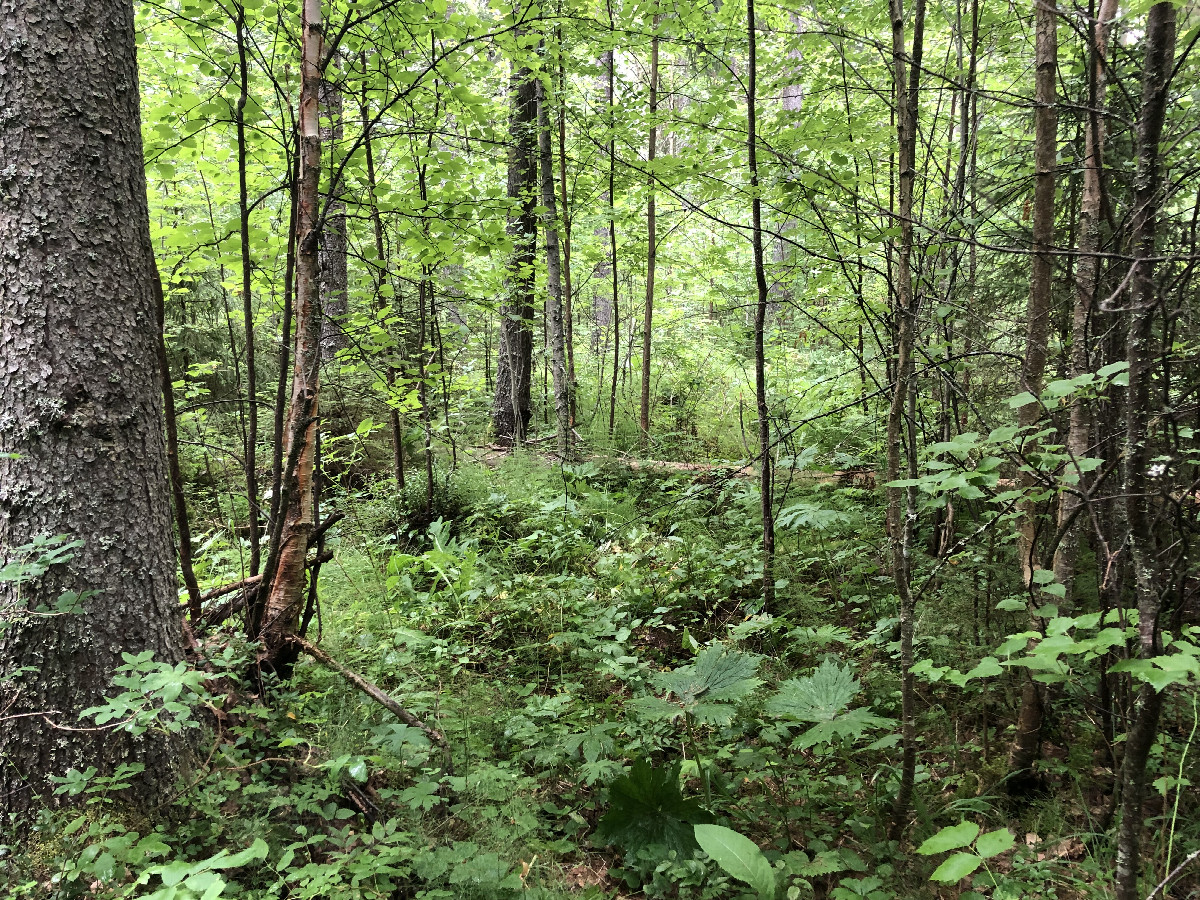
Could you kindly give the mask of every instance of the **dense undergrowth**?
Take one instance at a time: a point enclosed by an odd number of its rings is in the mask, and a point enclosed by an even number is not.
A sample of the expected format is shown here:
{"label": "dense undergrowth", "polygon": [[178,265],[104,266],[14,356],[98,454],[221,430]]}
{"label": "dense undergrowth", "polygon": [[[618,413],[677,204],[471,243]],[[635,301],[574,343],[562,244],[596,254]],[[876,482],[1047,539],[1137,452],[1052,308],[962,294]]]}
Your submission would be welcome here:
{"label": "dense undergrowth", "polygon": [[[234,628],[203,637],[188,671],[132,658],[96,725],[177,730],[190,736],[193,760],[174,795],[157,799],[151,818],[129,812],[121,777],[71,772],[59,789],[84,805],[43,815],[32,834],[11,837],[0,872],[6,896],[69,897],[509,898],[577,896],[857,898],[1106,896],[1113,862],[1110,752],[1093,711],[1075,700],[1095,678],[1095,655],[1076,648],[1062,680],[1035,791],[1013,798],[1004,782],[1021,669],[999,663],[1022,655],[1025,611],[1005,545],[917,567],[932,587],[922,596],[918,634],[922,739],[915,815],[898,841],[886,829],[899,770],[896,604],[883,558],[880,499],[873,490],[823,481],[797,481],[783,506],[777,609],[761,609],[755,484],[723,472],[632,471],[597,461],[561,468],[521,454],[494,470],[466,467],[438,482],[436,519],[424,530],[407,525],[425,497],[369,484],[346,499],[310,638],[445,735],[448,754],[326,668],[303,660],[288,683],[246,681],[253,652]],[[1170,693],[1155,773],[1153,872],[1175,864],[1200,843],[1188,773],[1194,773],[1194,696]],[[1060,626],[1082,646],[1093,622]],[[220,582],[221,548],[212,546],[210,579]],[[761,848],[743,859],[731,831]]]}

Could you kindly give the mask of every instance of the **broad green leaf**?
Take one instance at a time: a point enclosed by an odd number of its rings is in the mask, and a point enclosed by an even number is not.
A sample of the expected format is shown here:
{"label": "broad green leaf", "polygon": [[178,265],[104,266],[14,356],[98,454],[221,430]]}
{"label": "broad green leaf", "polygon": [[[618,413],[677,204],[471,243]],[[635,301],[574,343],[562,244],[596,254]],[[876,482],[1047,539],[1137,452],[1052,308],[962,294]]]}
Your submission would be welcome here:
{"label": "broad green leaf", "polygon": [[680,762],[668,768],[654,768],[647,759],[639,759],[633,763],[629,773],[616,779],[609,787],[609,809],[597,824],[596,838],[600,843],[614,844],[628,851],[644,846],[660,845],[684,856],[696,848],[693,825],[710,823],[713,817],[695,801],[683,798],[679,783]]}
{"label": "broad green leaf", "polygon": [[767,712],[773,716],[815,723],[831,720],[844,710],[860,690],[858,681],[854,678],[850,667],[840,665],[832,660],[827,660],[821,664],[813,675],[785,682],[777,693],[767,704]]}
{"label": "broad green leaf", "polygon": [[945,860],[930,876],[932,880],[950,884],[956,883],[963,878],[975,871],[983,862],[981,858],[973,854],[960,852],[954,854]]}
{"label": "broad green leaf", "polygon": [[773,900],[775,893],[775,877],[771,866],[758,846],[741,834],[723,826],[708,824],[695,825],[695,837],[701,848],[728,874],[748,884],[758,893],[760,900]]}
{"label": "broad green leaf", "polygon": [[979,837],[975,845],[975,850],[982,858],[987,859],[1011,849],[1015,843],[1015,839],[1011,831],[1006,828],[1002,828],[991,832],[986,833]]}
{"label": "broad green leaf", "polygon": [[969,821],[963,821],[957,825],[945,827],[922,843],[917,849],[917,853],[924,855],[931,855],[969,846],[979,834],[981,828],[976,824]]}
{"label": "broad green leaf", "polygon": [[661,674],[655,678],[655,685],[661,690],[671,693],[686,707],[696,706],[701,696],[708,702],[719,701],[731,702],[742,699],[754,690],[760,682],[755,676],[759,662],[757,656],[739,651],[713,647],[701,650],[693,664],[677,668],[671,672]]}

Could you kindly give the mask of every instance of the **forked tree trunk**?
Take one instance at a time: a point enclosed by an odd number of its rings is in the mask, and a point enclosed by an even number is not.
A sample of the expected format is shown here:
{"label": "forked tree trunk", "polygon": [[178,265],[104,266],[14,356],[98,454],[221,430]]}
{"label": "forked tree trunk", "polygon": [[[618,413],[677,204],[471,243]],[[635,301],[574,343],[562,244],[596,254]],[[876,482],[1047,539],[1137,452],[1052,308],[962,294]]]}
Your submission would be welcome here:
{"label": "forked tree trunk", "polygon": [[[1034,0],[1036,28],[1035,190],[1033,204],[1033,255],[1027,317],[1026,351],[1021,374],[1021,390],[1039,397],[1044,377],[1052,299],[1054,221],[1057,139],[1057,9],[1045,0]],[[1045,698],[1043,687],[1033,680],[1031,671],[1024,671],[1021,704],[1009,758],[1009,791],[1020,792],[1029,786],[1032,766],[1040,753]],[[1037,490],[1037,473],[1021,471],[1018,482],[1027,495],[1019,504],[1018,552],[1031,613],[1036,602],[1033,578],[1040,517],[1036,501],[1027,496]],[[1041,404],[1032,401],[1019,408],[1018,424],[1031,430],[1041,416]],[[1030,627],[1036,630],[1041,625],[1035,618]],[[1033,449],[1027,441],[1024,453]]]}
{"label": "forked tree trunk", "polygon": [[[1163,201],[1159,150],[1166,114],[1167,92],[1173,68],[1176,37],[1176,7],[1170,0],[1152,6],[1146,32],[1141,116],[1138,131],[1138,156],[1135,176],[1131,251],[1134,258],[1127,347],[1129,367],[1125,417],[1126,428],[1124,497],[1138,609],[1138,656],[1147,661],[1161,652],[1158,621],[1162,606],[1157,545],[1151,511],[1149,478],[1152,363],[1155,346],[1153,330],[1157,304],[1154,261],[1158,212]],[[1143,895],[1137,887],[1141,864],[1140,837],[1143,826],[1143,804],[1147,783],[1147,762],[1155,740],[1162,703],[1160,694],[1148,683],[1139,687],[1127,736],[1122,771],[1122,798],[1117,861],[1116,900],[1135,900]]]}
{"label": "forked tree trunk", "polygon": [[323,32],[321,0],[304,0],[302,12],[302,76],[299,121],[300,166],[298,183],[294,362],[292,390],[284,426],[284,453],[279,514],[273,528],[270,551],[255,610],[251,618],[252,631],[262,642],[263,664],[286,675],[299,654],[291,639],[297,634],[303,602],[308,541],[314,526],[313,485],[319,392],[321,326],[318,269],[318,222],[321,145],[318,110]]}
{"label": "forked tree trunk", "polygon": [[[48,778],[93,765],[105,776],[124,763],[145,764],[127,801],[142,805],[168,791],[178,770],[180,745],[154,730],[135,738],[125,731],[59,729],[96,724],[78,719],[81,709],[103,703],[123,654],[152,653],[157,661],[174,664],[182,659],[181,611],[175,582],[158,348],[159,338],[141,134],[133,7],[129,0],[15,0],[6,4],[0,39],[0,109],[0,156],[7,166],[0,226],[4,270],[0,297],[0,565],[42,555],[20,549],[40,538],[69,551],[38,578],[0,582],[0,815],[6,823],[51,805]],[[64,593],[77,594],[81,611],[34,615],[39,606],[53,611]]]}

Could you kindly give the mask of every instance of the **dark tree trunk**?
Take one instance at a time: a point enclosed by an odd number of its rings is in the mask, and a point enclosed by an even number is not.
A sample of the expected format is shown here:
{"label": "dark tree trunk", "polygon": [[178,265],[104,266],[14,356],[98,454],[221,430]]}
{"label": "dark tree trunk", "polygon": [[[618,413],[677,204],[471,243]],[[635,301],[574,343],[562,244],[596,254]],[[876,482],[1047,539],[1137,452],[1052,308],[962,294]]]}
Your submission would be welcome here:
{"label": "dark tree trunk", "polygon": [[762,594],[765,609],[773,608],[775,596],[774,562],[775,544],[773,484],[770,423],[765,368],[765,328],[769,293],[766,279],[757,157],[756,113],[757,89],[756,29],[754,0],[747,0],[748,66],[747,97],[747,145],[749,178],[751,194],[753,263],[757,294],[754,323],[755,379],[760,460],[762,548]]}
{"label": "dark tree trunk", "polygon": [[[385,316],[389,304],[383,289],[389,285],[389,261],[385,246],[383,222],[375,194],[377,185],[371,117],[364,86],[361,109],[369,204],[375,246],[376,260],[375,288],[377,313]],[[389,359],[385,367],[385,377],[387,388],[388,415],[393,447],[393,470],[398,490],[403,491],[405,487],[403,432],[396,389],[397,369],[394,359],[396,351],[389,349]],[[362,63],[365,74],[366,67],[364,53]]]}
{"label": "dark tree trunk", "polygon": [[261,560],[260,495],[258,487],[256,454],[258,433],[257,373],[252,290],[252,263],[250,243],[250,214],[247,177],[248,155],[245,128],[245,111],[249,98],[249,82],[244,5],[237,3],[235,24],[239,65],[239,96],[236,106],[236,136],[238,151],[239,204],[241,250],[241,275],[247,383],[246,428],[243,464],[249,514],[250,576],[258,574]]}
{"label": "dark tree trunk", "polygon": [[[1154,261],[1158,213],[1162,202],[1162,178],[1159,148],[1166,116],[1167,92],[1173,68],[1177,15],[1174,3],[1168,0],[1151,8],[1146,33],[1141,116],[1138,131],[1138,157],[1135,177],[1131,248],[1134,258],[1127,349],[1129,367],[1125,419],[1125,509],[1138,610],[1138,656],[1147,661],[1160,653],[1159,620],[1163,599],[1159,576],[1162,565],[1152,522],[1149,478],[1152,362],[1155,349],[1154,324],[1158,304]],[[1147,785],[1147,762],[1157,734],[1162,699],[1155,687],[1141,683],[1132,712],[1121,775],[1122,787],[1121,820],[1118,842],[1116,900],[1134,900],[1140,896],[1138,877],[1143,859],[1139,849],[1143,820],[1143,802]]]}
{"label": "dark tree trunk", "polygon": [[[78,711],[103,701],[122,653],[152,652],[157,660],[174,664],[182,658],[181,612],[174,574],[158,351],[157,315],[142,150],[132,4],[125,0],[61,0],[52,4],[22,0],[6,3],[0,39],[0,109],[0,155],[7,165],[0,228],[5,271],[0,286],[0,552],[5,563],[22,559],[21,546],[48,535],[81,542],[71,557],[26,583],[0,582],[0,749],[0,816],[34,811],[50,776],[94,765],[103,774],[126,762],[144,762],[133,801],[162,795],[175,776],[176,747],[153,731],[135,739],[124,732],[59,730],[48,725],[79,726]],[[82,595],[81,614],[32,615],[39,605],[52,609],[64,591]]]}
{"label": "dark tree trunk", "polygon": [[[616,196],[615,189],[615,49],[607,54],[608,65],[606,93],[610,134],[608,145],[608,192],[610,211],[608,231],[611,284],[611,319],[613,342],[613,359],[609,411],[608,434],[610,441],[615,434],[615,414],[617,387],[620,365],[620,321],[618,279],[618,266],[615,209]],[[609,3],[609,31],[614,31],[612,8]]]}
{"label": "dark tree trunk", "polygon": [[[895,110],[899,172],[899,188],[895,216],[902,236],[895,268],[895,343],[894,384],[887,425],[887,477],[889,484],[900,478],[902,457],[906,457],[908,478],[914,480],[916,463],[913,408],[915,404],[913,359],[918,311],[912,275],[914,189],[916,177],[917,132],[925,8],[925,0],[917,0],[913,12],[912,56],[905,52],[903,0],[891,0],[890,13],[893,35]],[[889,527],[893,576],[900,602],[901,682],[902,703],[901,724],[903,747],[899,789],[892,812],[889,836],[898,840],[906,825],[915,785],[916,747],[914,656],[913,648],[915,601],[910,582],[910,561],[916,512],[915,488],[887,487],[887,521]]]}
{"label": "dark tree trunk", "polygon": [[526,436],[531,416],[532,338],[535,242],[537,225],[535,209],[537,204],[536,106],[534,76],[527,66],[514,67],[510,80],[510,136],[507,196],[517,204],[517,211],[509,215],[507,230],[515,247],[509,265],[506,294],[501,309],[501,331],[497,367],[493,425],[496,439],[503,443],[521,443]]}
{"label": "dark tree trunk", "polygon": [[[559,89],[558,117],[559,181],[561,198],[563,231],[562,249],[563,257],[563,290],[565,343],[566,347],[568,392],[570,412],[570,425],[574,427],[577,417],[577,385],[574,355],[574,328],[571,256],[571,216],[567,183],[566,126],[566,85],[565,66],[560,56],[558,75]],[[562,51],[561,29],[559,36],[560,55]]]}
{"label": "dark tree trunk", "polygon": [[[1085,125],[1085,148],[1083,168],[1083,188],[1078,225],[1078,246],[1070,350],[1070,376],[1079,376],[1091,371],[1089,336],[1099,274],[1100,224],[1103,193],[1102,175],[1105,133],[1104,114],[1108,74],[1107,52],[1109,31],[1117,10],[1117,0],[1101,0],[1096,21],[1093,25],[1090,67],[1089,115]],[[1081,527],[1075,520],[1084,501],[1078,492],[1066,491],[1060,497],[1058,523],[1063,535],[1053,561],[1055,581],[1067,589],[1060,607],[1066,615],[1073,602],[1075,571]],[[1074,461],[1089,455],[1091,440],[1091,405],[1080,398],[1072,398],[1066,447]],[[1087,479],[1073,461],[1067,471],[1078,478],[1076,489],[1082,492]]]}
{"label": "dark tree trunk", "polygon": [[158,358],[164,403],[166,448],[173,509],[178,537],[178,551],[179,567],[188,595],[188,617],[194,628],[200,624],[202,609],[201,593],[194,570],[191,534],[183,477],[178,454],[178,438],[173,388],[165,340],[165,297],[158,270],[156,265],[152,274],[151,285],[157,307],[159,338],[157,342]]}

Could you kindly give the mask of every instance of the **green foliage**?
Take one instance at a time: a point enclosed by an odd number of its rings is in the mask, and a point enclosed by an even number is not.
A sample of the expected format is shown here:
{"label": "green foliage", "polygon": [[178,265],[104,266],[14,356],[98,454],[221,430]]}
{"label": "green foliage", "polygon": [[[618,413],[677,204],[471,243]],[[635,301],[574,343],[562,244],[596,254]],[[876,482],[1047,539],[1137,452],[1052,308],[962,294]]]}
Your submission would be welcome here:
{"label": "green foliage", "polygon": [[728,873],[739,880],[749,884],[761,900],[773,900],[776,891],[775,874],[770,864],[757,845],[742,835],[724,826],[707,824],[695,825],[695,835],[700,848]]}
{"label": "green foliage", "polygon": [[804,749],[820,744],[830,744],[840,738],[856,740],[869,730],[894,724],[892,720],[872,714],[868,708],[847,709],[848,705],[861,691],[858,680],[854,678],[851,669],[827,658],[812,675],[784,682],[777,694],[768,701],[766,709],[769,714],[779,718],[813,724],[797,738],[797,746]]}
{"label": "green foliage", "polygon": [[597,824],[596,839],[603,843],[615,844],[630,853],[644,847],[661,847],[663,853],[688,854],[698,846],[693,826],[711,823],[713,817],[697,801],[684,799],[680,786],[681,761],[667,767],[654,767],[648,759],[636,759],[628,772],[609,785],[609,809]]}
{"label": "green foliage", "polygon": [[948,884],[955,884],[974,872],[988,860],[1012,849],[1015,845],[1015,837],[1006,827],[981,834],[979,825],[965,820],[958,825],[945,827],[922,843],[917,852],[923,855],[935,855],[962,848],[972,848],[967,852],[954,852],[941,863],[930,876],[932,880]]}

